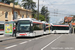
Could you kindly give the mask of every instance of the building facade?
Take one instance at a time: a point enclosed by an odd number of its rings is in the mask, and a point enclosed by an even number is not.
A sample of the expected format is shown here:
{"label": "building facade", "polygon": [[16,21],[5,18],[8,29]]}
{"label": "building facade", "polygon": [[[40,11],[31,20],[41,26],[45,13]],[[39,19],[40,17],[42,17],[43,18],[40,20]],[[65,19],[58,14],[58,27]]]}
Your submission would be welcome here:
{"label": "building facade", "polygon": [[[12,21],[13,19],[13,3],[10,3],[10,5],[2,3],[0,3],[0,21]],[[32,18],[32,11],[31,10],[23,9],[25,8],[18,6],[20,5],[15,5],[14,8],[14,20],[22,18]]]}

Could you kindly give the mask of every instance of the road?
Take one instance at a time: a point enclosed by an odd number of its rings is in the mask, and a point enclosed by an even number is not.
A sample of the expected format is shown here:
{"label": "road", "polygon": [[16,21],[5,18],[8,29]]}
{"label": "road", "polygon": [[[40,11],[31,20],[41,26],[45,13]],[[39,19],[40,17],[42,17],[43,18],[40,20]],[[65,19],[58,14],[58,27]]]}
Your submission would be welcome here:
{"label": "road", "polygon": [[45,35],[33,38],[20,38],[12,40],[11,40],[0,42],[0,50],[75,50],[75,34],[48,34],[50,35]]}

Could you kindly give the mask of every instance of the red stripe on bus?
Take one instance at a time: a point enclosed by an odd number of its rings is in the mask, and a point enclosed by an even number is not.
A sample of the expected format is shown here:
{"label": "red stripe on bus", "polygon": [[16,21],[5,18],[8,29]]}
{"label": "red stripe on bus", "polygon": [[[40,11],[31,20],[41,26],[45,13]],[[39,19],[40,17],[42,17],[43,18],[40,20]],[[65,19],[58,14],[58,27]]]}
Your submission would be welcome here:
{"label": "red stripe on bus", "polygon": [[4,29],[0,29],[0,31],[4,31]]}
{"label": "red stripe on bus", "polygon": [[46,25],[48,25],[47,23]]}
{"label": "red stripe on bus", "polygon": [[55,26],[59,26],[60,28],[60,26],[64,27],[68,27],[70,26],[62,25],[52,25]]}
{"label": "red stripe on bus", "polygon": [[44,24],[42,23],[36,22],[32,22],[38,24]]}

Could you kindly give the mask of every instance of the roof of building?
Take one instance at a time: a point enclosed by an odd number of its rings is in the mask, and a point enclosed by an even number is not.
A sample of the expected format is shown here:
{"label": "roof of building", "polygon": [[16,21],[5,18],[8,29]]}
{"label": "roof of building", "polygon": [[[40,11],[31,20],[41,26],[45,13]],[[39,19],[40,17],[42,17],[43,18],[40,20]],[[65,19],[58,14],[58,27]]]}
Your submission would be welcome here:
{"label": "roof of building", "polygon": [[[14,5],[15,9],[19,9],[25,11],[32,12],[32,10],[25,9],[22,7],[19,6],[21,5]],[[0,2],[1,7],[2,6],[4,6],[8,7],[13,8],[13,3],[11,3],[9,4],[11,5],[7,4]]]}
{"label": "roof of building", "polygon": [[72,23],[72,25],[75,25],[75,23]]}
{"label": "roof of building", "polygon": [[64,17],[64,21],[66,22],[70,22],[71,21],[73,17]]}

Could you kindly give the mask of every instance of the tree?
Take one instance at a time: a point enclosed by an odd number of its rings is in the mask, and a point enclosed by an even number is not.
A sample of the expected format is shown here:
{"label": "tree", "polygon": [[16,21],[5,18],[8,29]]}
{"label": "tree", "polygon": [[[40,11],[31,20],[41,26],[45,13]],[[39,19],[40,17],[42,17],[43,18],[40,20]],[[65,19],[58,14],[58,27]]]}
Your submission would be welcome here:
{"label": "tree", "polygon": [[39,15],[39,20],[44,21],[45,21],[44,15],[40,14]]}
{"label": "tree", "polygon": [[41,10],[41,14],[45,16],[46,10],[45,12],[46,8],[44,5]]}
{"label": "tree", "polygon": [[[14,0],[1,0],[1,2],[9,4],[14,2],[12,1]],[[16,5],[18,4],[18,1],[13,3]]]}
{"label": "tree", "polygon": [[75,17],[74,15],[72,21],[74,22],[75,21]]}
{"label": "tree", "polygon": [[36,3],[34,2],[32,1],[34,0],[22,0],[22,2],[26,1],[28,3],[24,3],[23,6],[25,9],[32,9],[32,10],[36,7]]}
{"label": "tree", "polygon": [[45,20],[48,22],[49,22],[49,12],[47,8],[48,7],[43,6],[41,10],[41,14],[44,15]]}

